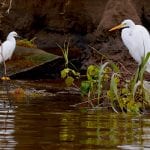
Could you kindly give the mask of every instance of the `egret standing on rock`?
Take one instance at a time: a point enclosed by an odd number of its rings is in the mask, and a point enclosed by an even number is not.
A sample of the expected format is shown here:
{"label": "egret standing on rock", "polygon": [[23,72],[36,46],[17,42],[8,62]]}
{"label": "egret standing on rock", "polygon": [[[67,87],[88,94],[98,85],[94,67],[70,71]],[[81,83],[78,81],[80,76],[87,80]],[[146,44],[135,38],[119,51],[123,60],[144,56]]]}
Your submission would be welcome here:
{"label": "egret standing on rock", "polygon": [[[120,25],[116,26],[109,30],[110,31],[112,31],[118,29],[122,29],[121,36],[122,39],[125,46],[128,48],[129,52],[133,58],[137,61],[140,66],[142,59],[142,58],[146,56],[149,51],[150,53],[150,35],[146,28],[144,26],[140,25],[135,25],[135,24],[132,20],[128,19],[126,20],[124,20]],[[147,70],[150,74],[150,59],[149,59],[146,65],[146,72]]]}
{"label": "egret standing on rock", "polygon": [[5,80],[6,78],[6,80],[10,78],[6,77],[6,66],[5,61],[9,59],[11,59],[13,53],[16,47],[16,41],[15,37],[19,37],[17,33],[14,31],[13,31],[9,33],[7,37],[6,41],[3,42],[0,46],[0,63],[2,63],[3,61],[4,65],[4,69],[5,69],[4,73],[5,77],[1,78]]}

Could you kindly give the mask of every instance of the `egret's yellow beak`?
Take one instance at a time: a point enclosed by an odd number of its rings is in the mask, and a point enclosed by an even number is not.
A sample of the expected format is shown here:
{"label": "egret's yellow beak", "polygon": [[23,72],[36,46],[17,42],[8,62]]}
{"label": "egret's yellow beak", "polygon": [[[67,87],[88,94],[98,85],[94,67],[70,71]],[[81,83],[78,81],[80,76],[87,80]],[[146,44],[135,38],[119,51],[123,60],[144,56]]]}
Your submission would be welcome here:
{"label": "egret's yellow beak", "polygon": [[110,29],[109,31],[112,31],[123,28],[125,26],[122,24],[120,24]]}

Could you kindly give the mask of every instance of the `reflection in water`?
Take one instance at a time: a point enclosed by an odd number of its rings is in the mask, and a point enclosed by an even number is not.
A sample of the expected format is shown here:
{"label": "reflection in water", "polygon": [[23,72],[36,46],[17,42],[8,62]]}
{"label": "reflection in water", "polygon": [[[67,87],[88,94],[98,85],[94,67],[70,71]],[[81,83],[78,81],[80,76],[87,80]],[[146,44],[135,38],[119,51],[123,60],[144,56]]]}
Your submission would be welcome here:
{"label": "reflection in water", "polygon": [[16,144],[17,144],[15,140],[14,139],[13,132],[14,134],[14,112],[13,110],[1,109],[0,112],[0,149],[8,149],[12,150],[15,149]]}
{"label": "reflection in water", "polygon": [[31,99],[27,102],[23,102],[15,104],[17,106],[8,111],[8,108],[0,107],[0,149],[9,150],[54,150],[52,149],[61,150],[78,150],[80,149],[85,150],[89,150],[93,149],[101,150],[112,149],[110,150],[123,149],[150,149],[150,115],[140,116],[131,116],[123,114],[117,114],[108,112],[107,110],[103,111],[94,111],[84,112],[71,108],[70,105],[76,102],[79,98],[78,96],[58,95],[53,96],[41,98]]}
{"label": "reflection in water", "polygon": [[141,128],[141,123],[134,120],[132,117],[124,115],[117,115],[112,113],[104,112],[89,112],[85,114],[78,114],[67,113],[63,114],[62,120],[61,123],[63,126],[61,129],[60,135],[60,139],[64,141],[70,141],[77,144],[83,148],[86,149],[111,149],[116,149],[117,145],[121,145],[127,143],[142,144],[141,137],[142,133]]}

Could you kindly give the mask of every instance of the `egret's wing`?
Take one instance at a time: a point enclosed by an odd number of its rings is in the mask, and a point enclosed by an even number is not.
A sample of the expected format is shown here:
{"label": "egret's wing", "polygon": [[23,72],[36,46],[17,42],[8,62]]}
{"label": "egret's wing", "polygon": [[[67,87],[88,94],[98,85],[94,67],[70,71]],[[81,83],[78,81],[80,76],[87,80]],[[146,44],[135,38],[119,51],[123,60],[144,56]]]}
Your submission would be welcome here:
{"label": "egret's wing", "polygon": [[122,39],[124,43],[129,50],[130,53],[135,60],[140,64],[141,62],[141,58],[149,51],[150,47],[150,39],[148,31],[142,26],[140,25],[136,25],[132,30],[132,28],[130,29],[126,28],[128,29],[123,29],[122,34]]}
{"label": "egret's wing", "polygon": [[142,26],[138,25],[139,29],[139,33],[140,31],[139,35],[141,35],[141,42],[143,45],[143,49],[145,56],[149,51],[150,53],[150,35],[146,28],[145,28]]}
{"label": "egret's wing", "polygon": [[15,45],[11,43],[13,42],[8,41],[4,41],[6,42],[3,42],[2,46],[2,50],[3,56],[5,61],[10,58],[11,58],[13,52],[15,48]]}
{"label": "egret's wing", "polygon": [[[136,37],[134,38],[136,38],[138,43],[136,43],[138,47],[137,47],[139,54],[139,55],[141,58],[147,55],[148,52],[150,52],[150,36],[148,31],[147,30],[147,29],[140,25],[137,25],[136,28],[136,35],[135,33]],[[146,71],[150,72],[150,59],[149,59],[146,65]]]}

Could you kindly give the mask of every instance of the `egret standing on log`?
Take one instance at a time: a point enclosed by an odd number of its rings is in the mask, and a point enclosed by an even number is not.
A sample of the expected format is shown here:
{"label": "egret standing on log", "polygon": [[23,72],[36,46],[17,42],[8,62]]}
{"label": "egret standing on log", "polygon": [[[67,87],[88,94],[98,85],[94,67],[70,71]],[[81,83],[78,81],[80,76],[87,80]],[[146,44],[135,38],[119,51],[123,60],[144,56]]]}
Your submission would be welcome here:
{"label": "egret standing on log", "polygon": [[[142,61],[142,58],[146,56],[149,51],[150,53],[150,35],[146,28],[144,26],[140,25],[135,25],[135,24],[132,20],[128,19],[126,20],[124,20],[120,25],[116,26],[109,30],[110,31],[112,31],[118,29],[122,29],[121,36],[122,39],[125,46],[128,48],[129,52],[131,55],[138,63],[140,65]],[[146,71],[150,73],[150,59],[149,59],[146,65]]]}
{"label": "egret standing on log", "polygon": [[3,42],[0,46],[0,63],[2,63],[3,61],[4,65],[4,77],[2,77],[2,80],[7,80],[10,78],[6,76],[6,66],[5,61],[9,59],[11,59],[13,53],[16,47],[16,41],[15,37],[19,37],[17,33],[14,31],[13,31],[9,33],[7,37],[6,41]]}

